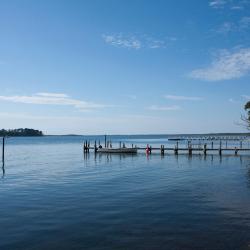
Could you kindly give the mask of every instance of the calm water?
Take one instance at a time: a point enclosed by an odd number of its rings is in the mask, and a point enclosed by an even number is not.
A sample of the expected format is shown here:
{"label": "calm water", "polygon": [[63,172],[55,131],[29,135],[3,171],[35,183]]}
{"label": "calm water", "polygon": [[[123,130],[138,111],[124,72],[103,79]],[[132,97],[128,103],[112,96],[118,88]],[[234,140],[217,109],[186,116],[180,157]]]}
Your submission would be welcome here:
{"label": "calm water", "polygon": [[[91,153],[85,158],[82,153],[82,137],[45,137],[43,138],[7,138],[5,171],[0,179],[0,249],[108,249],[136,250],[173,249],[228,249],[250,249],[250,156],[245,155],[236,157],[228,155],[221,157],[217,155],[195,155],[191,158],[186,155],[166,155],[162,157],[156,153],[147,158],[144,153],[135,156],[105,155],[95,155]],[[151,144],[164,144],[164,138],[151,138]],[[144,139],[137,140],[133,138],[130,142],[140,144],[145,143]]]}

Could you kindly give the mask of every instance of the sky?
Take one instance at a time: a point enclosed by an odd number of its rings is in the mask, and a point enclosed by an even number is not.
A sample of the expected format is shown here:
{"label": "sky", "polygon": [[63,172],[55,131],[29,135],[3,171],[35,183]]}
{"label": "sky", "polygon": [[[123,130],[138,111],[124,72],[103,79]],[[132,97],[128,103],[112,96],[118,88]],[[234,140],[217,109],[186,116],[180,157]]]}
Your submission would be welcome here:
{"label": "sky", "polygon": [[151,134],[241,132],[246,132],[244,126],[240,125],[241,115],[244,115],[244,105],[250,98],[250,0],[125,0],[106,0],[58,1],[0,0],[0,128],[6,129],[24,127],[39,129],[48,134]]}

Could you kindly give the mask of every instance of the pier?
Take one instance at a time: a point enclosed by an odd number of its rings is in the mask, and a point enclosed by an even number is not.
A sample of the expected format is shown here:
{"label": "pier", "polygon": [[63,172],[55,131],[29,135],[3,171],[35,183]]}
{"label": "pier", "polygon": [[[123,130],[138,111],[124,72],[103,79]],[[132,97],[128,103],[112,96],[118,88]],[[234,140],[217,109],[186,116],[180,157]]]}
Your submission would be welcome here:
{"label": "pier", "polygon": [[[227,141],[224,142],[224,145],[222,145],[222,141],[219,141],[219,143],[216,147],[214,141],[208,142],[210,143],[205,143],[193,144],[192,141],[187,141],[187,145],[180,145],[180,141],[176,141],[175,145],[171,145],[164,144],[157,146],[153,146],[149,144],[145,146],[137,146],[130,143],[130,146],[126,146],[125,143],[120,142],[116,142],[113,144],[118,146],[114,148],[112,142],[105,139],[104,148],[107,149],[123,149],[121,148],[135,149],[139,152],[148,154],[157,153],[161,155],[170,154],[176,154],[174,155],[183,154],[187,154],[191,156],[193,154],[202,154],[206,155],[210,153],[211,154],[217,154],[221,156],[225,153],[230,153],[236,155],[243,153],[250,153],[250,149],[249,144],[247,148],[247,146],[243,146],[243,141],[237,141],[238,146],[229,146]],[[98,149],[99,147],[103,148],[99,140],[99,144],[95,141],[91,146],[91,142],[86,140],[83,146],[83,152],[86,154],[91,152],[89,151],[95,152],[93,153],[98,153]]]}

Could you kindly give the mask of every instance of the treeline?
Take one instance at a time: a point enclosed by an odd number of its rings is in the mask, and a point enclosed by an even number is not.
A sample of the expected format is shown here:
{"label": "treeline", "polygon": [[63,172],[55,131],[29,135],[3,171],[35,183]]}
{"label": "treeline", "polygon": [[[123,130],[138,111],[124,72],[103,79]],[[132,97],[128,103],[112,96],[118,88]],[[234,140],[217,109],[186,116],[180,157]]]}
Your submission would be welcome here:
{"label": "treeline", "polygon": [[26,128],[21,128],[17,129],[11,129],[7,130],[3,129],[0,130],[0,136],[43,136],[43,132],[38,130]]}

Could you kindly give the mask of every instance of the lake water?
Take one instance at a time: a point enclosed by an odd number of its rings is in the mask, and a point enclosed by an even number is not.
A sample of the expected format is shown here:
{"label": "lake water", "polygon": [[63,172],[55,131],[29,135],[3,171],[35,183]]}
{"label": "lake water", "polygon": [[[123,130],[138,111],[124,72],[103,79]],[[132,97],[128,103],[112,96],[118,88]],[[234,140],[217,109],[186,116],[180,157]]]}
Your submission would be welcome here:
{"label": "lake water", "polygon": [[[168,154],[163,157],[158,154],[153,154],[147,157],[143,152],[136,155],[95,155],[91,153],[84,156],[82,150],[83,137],[10,138],[6,139],[6,160],[0,183],[0,249],[80,249],[135,250],[196,249],[221,250],[250,249],[250,155],[239,156],[227,155],[220,157],[216,155],[194,155],[190,157],[184,154],[177,156]],[[146,144],[147,138],[124,138],[112,138],[118,141],[122,139],[135,144]],[[166,142],[165,138],[150,138],[150,144],[162,144]]]}

